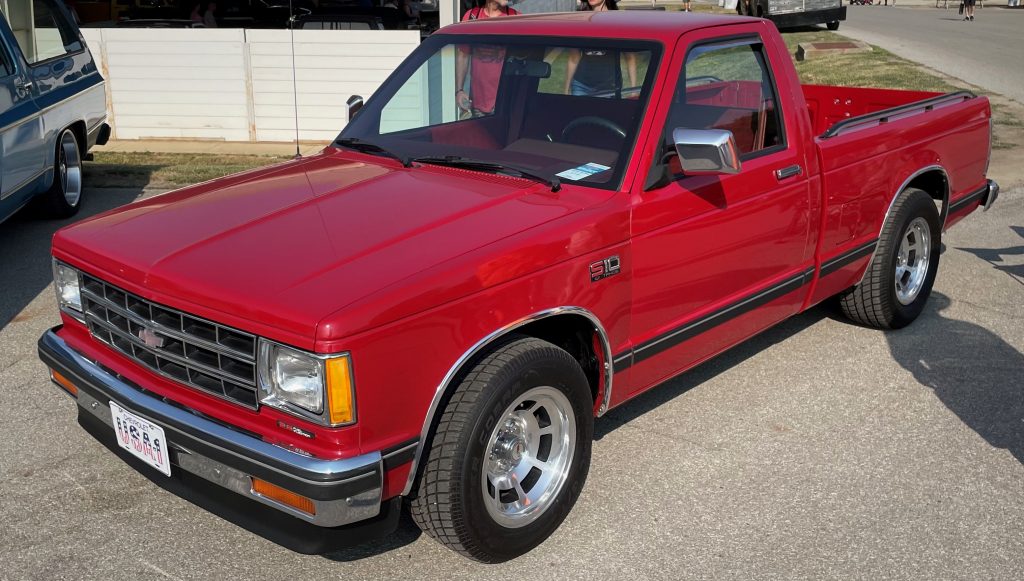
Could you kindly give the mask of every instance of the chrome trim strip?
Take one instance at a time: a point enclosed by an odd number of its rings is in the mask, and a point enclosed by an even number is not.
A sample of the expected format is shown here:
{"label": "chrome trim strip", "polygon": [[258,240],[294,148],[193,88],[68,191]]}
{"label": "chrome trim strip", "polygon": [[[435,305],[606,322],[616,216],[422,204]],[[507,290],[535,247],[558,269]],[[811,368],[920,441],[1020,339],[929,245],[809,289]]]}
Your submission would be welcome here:
{"label": "chrome trim strip", "polygon": [[[880,239],[886,223],[890,216],[894,206],[900,195],[914,179],[925,173],[937,170],[941,172],[946,186],[943,198],[942,209],[940,217],[940,223],[944,229],[949,210],[949,206],[950,192],[952,188],[948,173],[943,166],[937,164],[933,164],[917,170],[907,178],[903,182],[896,190],[887,209],[880,226],[877,238]],[[861,278],[854,286],[862,284],[869,269],[866,268]],[[877,246],[875,250],[871,255],[868,265],[872,262],[877,254]]]}
{"label": "chrome trim strip", "polygon": [[386,461],[391,458],[413,448],[419,444],[419,440],[416,440],[403,447],[388,452],[382,457]]}
{"label": "chrome trim strip", "polygon": [[423,454],[423,449],[427,442],[431,426],[441,401],[450,383],[466,362],[492,342],[518,328],[533,322],[558,315],[580,315],[590,320],[599,336],[603,347],[604,355],[604,373],[605,385],[604,396],[597,414],[599,418],[607,411],[611,396],[614,371],[613,359],[608,336],[598,318],[588,310],[581,307],[569,306],[561,306],[535,313],[505,326],[493,332],[481,339],[468,350],[453,364],[436,389],[424,422],[406,485],[401,495],[406,496],[411,492]]}

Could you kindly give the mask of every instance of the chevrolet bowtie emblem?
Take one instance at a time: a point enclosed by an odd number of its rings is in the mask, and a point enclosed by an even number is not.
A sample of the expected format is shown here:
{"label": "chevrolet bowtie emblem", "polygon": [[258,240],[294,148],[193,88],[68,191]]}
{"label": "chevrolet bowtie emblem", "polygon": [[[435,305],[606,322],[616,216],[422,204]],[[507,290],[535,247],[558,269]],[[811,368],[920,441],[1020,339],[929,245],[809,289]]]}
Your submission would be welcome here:
{"label": "chevrolet bowtie emblem", "polygon": [[146,346],[153,348],[162,348],[164,345],[164,338],[155,333],[153,330],[144,327],[139,329],[137,333],[138,336]]}

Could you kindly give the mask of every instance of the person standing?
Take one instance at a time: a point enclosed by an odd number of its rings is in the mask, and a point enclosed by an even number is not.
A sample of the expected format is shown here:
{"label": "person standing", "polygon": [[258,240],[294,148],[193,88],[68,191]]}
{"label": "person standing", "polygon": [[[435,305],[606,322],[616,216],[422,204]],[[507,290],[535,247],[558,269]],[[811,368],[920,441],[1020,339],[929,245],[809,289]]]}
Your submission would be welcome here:
{"label": "person standing", "polygon": [[217,6],[215,2],[209,2],[206,10],[203,16],[203,23],[205,28],[216,28],[218,25],[216,19],[216,12]]}
{"label": "person standing", "polygon": [[975,6],[976,2],[975,0],[964,0],[964,21],[973,21],[974,19]]}
{"label": "person standing", "polygon": [[[575,95],[593,95],[599,93],[606,93],[620,87],[622,83],[618,51],[603,49],[573,49],[568,51],[565,85],[564,93]],[[617,0],[586,0],[581,10],[599,12],[613,10],[618,10]],[[636,54],[627,52],[623,56],[626,63],[631,88],[636,86]]]}
{"label": "person standing", "polygon": [[[504,48],[478,45],[473,47],[459,47],[456,58],[456,103],[459,109],[476,117],[493,113],[504,55]],[[470,9],[462,17],[461,21],[468,21],[489,18],[519,15],[518,11],[508,6],[508,0],[486,0],[485,4]],[[464,90],[467,72],[470,76],[470,88],[468,93]]]}

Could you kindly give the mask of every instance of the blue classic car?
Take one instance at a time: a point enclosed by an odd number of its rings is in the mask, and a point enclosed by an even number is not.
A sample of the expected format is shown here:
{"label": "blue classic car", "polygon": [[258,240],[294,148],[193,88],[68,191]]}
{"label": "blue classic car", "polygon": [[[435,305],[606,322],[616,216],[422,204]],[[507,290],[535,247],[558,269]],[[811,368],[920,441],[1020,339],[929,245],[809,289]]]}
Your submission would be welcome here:
{"label": "blue classic car", "polygon": [[80,204],[82,189],[82,159],[93,145],[105,143],[111,131],[106,121],[106,104],[104,82],[78,29],[61,0],[3,0],[0,5],[3,17],[0,21],[0,79],[0,222],[34,199],[52,217],[67,217],[76,213]]}

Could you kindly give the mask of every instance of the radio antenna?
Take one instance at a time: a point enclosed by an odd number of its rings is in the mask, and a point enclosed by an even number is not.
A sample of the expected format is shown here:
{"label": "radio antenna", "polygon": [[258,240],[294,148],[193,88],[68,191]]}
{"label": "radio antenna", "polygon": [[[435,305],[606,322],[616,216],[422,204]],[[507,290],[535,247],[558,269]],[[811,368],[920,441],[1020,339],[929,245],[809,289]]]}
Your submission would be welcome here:
{"label": "radio antenna", "polygon": [[289,0],[289,22],[290,46],[292,65],[293,97],[294,126],[295,128],[295,159],[301,158],[299,143],[299,123],[297,93],[297,85],[294,37],[294,30],[296,19],[293,7],[293,0]]}

